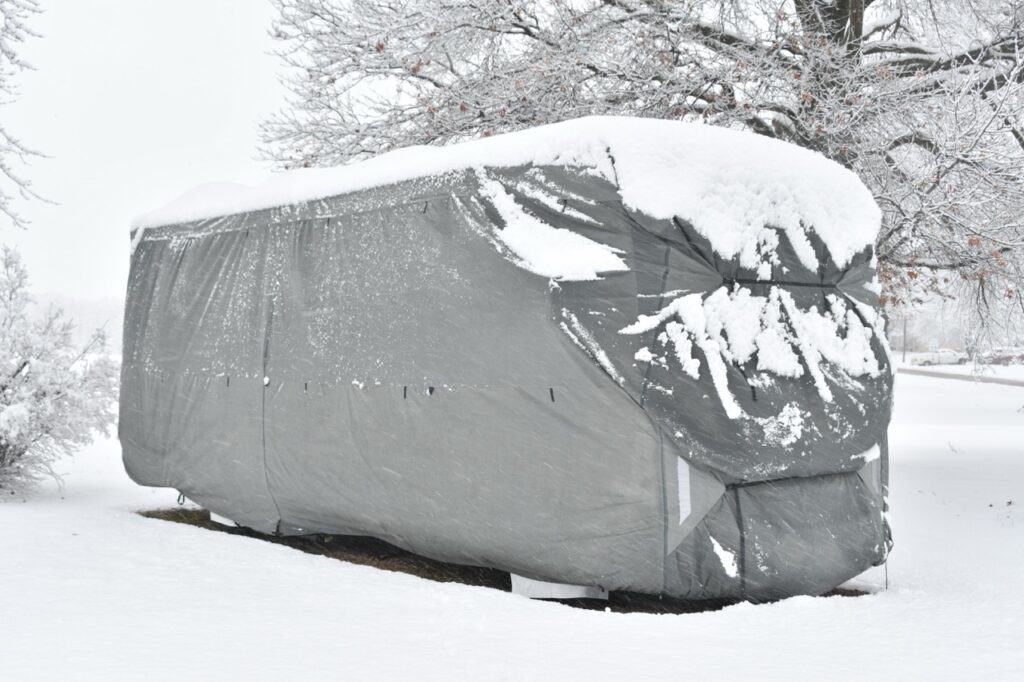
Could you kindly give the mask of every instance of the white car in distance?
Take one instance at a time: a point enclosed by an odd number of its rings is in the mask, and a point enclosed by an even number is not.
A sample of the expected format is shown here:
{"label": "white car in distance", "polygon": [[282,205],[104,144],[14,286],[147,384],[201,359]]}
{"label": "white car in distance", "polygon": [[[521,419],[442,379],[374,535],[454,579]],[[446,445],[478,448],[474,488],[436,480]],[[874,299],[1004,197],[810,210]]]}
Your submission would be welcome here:
{"label": "white car in distance", "polygon": [[969,358],[967,353],[946,348],[942,348],[935,350],[917,354],[911,359],[910,363],[914,365],[926,366],[937,365],[958,365],[965,364]]}

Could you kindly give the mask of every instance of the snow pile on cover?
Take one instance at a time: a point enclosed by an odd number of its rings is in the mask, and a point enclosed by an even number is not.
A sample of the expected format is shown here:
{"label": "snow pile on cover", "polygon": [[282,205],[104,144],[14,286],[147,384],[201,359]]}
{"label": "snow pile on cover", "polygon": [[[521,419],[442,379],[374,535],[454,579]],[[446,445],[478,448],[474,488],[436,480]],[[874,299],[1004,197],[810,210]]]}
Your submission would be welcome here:
{"label": "snow pile on cover", "polygon": [[765,248],[771,246],[772,234],[766,224],[782,229],[793,244],[803,264],[814,271],[818,262],[806,234],[813,228],[840,267],[874,240],[880,224],[880,212],[868,191],[852,172],[814,152],[755,134],[685,122],[619,117],[588,117],[444,147],[409,147],[365,161],[331,169],[302,169],[275,175],[259,186],[224,184],[200,186],[163,208],[136,218],[134,226],[139,228],[166,225],[310,201],[420,177],[468,169],[533,164],[589,167],[618,185],[625,205],[656,219],[680,218],[691,223],[723,258],[739,257],[745,267],[762,267]]}
{"label": "snow pile on cover", "polygon": [[722,565],[727,575],[731,578],[736,578],[738,575],[738,563],[735,554],[721,545],[714,537],[709,535],[715,553]]}
{"label": "snow pile on cover", "polygon": [[477,174],[484,197],[489,200],[498,212],[505,224],[496,232],[497,238],[517,256],[518,265],[536,274],[553,279],[584,281],[599,279],[599,273],[625,271],[629,269],[625,262],[617,255],[620,251],[568,230],[551,226],[525,211],[499,183],[479,170]]}
{"label": "snow pile on cover", "polygon": [[563,320],[560,324],[560,327],[576,345],[590,355],[599,366],[620,385],[624,384],[625,379],[616,369],[607,354],[600,346],[592,334],[579,320],[574,314],[564,307],[562,311]]}
{"label": "snow pile on cover", "polygon": [[[710,375],[726,414],[735,420],[744,414],[728,387],[727,364],[744,365],[756,355],[758,371],[793,378],[801,377],[806,366],[823,401],[832,402],[833,395],[821,369],[823,361],[850,376],[877,376],[881,369],[871,347],[876,312],[868,307],[851,308],[843,297],[833,294],[826,296],[828,307],[822,311],[815,307],[805,311],[798,308],[789,292],[773,286],[766,297],[754,295],[748,288],[737,286],[732,290],[722,286],[706,297],[699,293],[678,297],[653,315],[640,315],[634,323],[620,330],[621,334],[638,335],[664,327],[658,336],[659,344],[670,349],[684,372],[695,379],[700,378],[700,361],[692,355],[695,346],[702,352]],[[666,359],[645,348],[635,357],[639,361],[665,363]],[[790,414],[784,421],[797,427],[797,423]],[[860,314],[869,321],[869,326],[862,324]]]}

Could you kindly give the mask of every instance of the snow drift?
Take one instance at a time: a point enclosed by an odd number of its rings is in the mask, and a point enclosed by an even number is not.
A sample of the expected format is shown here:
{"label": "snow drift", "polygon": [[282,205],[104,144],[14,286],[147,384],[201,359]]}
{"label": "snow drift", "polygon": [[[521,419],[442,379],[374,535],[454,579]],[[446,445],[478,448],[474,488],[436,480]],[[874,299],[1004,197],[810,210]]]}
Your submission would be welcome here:
{"label": "snow drift", "polygon": [[127,470],[141,484],[175,487],[217,513],[266,533],[365,533],[442,560],[492,566],[541,580],[694,597],[765,598],[826,591],[884,558],[890,537],[883,518],[892,379],[877,304],[872,247],[881,217],[869,194],[851,173],[814,153],[754,135],[669,121],[587,118],[449,147],[407,149],[344,168],[283,174],[256,188],[223,185],[198,190],[137,221],[126,314],[120,433]]}

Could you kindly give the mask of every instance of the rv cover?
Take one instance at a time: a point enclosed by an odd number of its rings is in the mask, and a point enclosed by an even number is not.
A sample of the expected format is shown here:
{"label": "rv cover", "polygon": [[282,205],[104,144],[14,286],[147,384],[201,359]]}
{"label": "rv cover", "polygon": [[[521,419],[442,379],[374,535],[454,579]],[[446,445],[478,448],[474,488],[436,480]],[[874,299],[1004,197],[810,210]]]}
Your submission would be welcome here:
{"label": "rv cover", "polygon": [[338,169],[286,173],[259,187],[203,187],[136,222],[126,308],[119,432],[127,471],[140,484],[175,488],[208,509],[261,533],[369,535],[434,559],[497,568],[538,580],[692,598],[766,599],[825,592],[885,559],[890,543],[885,506],[892,377],[878,300],[872,245],[881,217],[867,190],[850,172],[811,152],[751,134],[676,122],[615,118],[587,118],[444,148],[411,148]]}

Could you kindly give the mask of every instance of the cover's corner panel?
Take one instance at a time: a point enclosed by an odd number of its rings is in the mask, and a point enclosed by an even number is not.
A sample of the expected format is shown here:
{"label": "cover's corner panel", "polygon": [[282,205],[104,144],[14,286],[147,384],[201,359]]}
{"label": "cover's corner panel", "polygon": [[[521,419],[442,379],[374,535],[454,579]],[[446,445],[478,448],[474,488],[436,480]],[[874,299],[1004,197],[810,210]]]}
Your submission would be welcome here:
{"label": "cover's corner panel", "polygon": [[790,479],[736,488],[745,540],[744,555],[745,597],[759,600],[780,598],[798,594],[821,595],[878,563],[885,555],[880,498],[869,490],[857,473],[847,473],[801,479]]}

